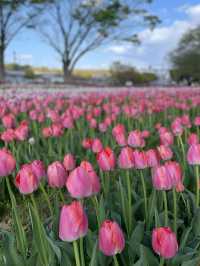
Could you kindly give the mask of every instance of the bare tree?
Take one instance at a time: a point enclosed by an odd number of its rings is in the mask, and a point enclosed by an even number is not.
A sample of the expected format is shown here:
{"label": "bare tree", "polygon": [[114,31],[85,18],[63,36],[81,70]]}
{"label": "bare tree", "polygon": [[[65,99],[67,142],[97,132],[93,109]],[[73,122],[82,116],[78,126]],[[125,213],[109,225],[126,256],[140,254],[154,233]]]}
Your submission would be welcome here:
{"label": "bare tree", "polygon": [[115,40],[115,41],[138,42],[136,31],[145,26],[155,27],[159,20],[156,16],[150,15],[148,11],[144,8],[152,1],[148,0],[98,0],[55,0],[51,7],[46,8],[45,18],[36,28],[40,33],[45,41],[56,51],[60,58],[63,67],[64,81],[67,81],[79,59],[89,52],[108,42]]}
{"label": "bare tree", "polygon": [[0,81],[4,80],[5,76],[5,63],[4,65],[5,52],[7,48],[11,42],[15,37],[23,28],[27,26],[31,26],[31,23],[35,23],[34,19],[41,13],[43,8],[40,4],[45,1],[33,0],[12,0],[6,1],[0,0]]}

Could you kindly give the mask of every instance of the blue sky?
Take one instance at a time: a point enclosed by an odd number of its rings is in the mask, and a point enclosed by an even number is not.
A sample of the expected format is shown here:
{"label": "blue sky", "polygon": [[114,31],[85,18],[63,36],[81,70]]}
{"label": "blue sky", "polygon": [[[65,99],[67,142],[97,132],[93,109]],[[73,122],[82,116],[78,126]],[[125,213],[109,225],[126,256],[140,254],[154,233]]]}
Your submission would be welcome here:
{"label": "blue sky", "polygon": [[[113,61],[119,60],[123,62],[131,64],[140,69],[147,68],[151,66],[155,68],[160,68],[164,69],[169,67],[167,54],[175,48],[183,33],[194,27],[200,23],[200,0],[190,0],[186,1],[180,0],[154,0],[153,4],[150,6],[150,10],[161,18],[162,22],[153,32],[147,29],[142,29],[139,33],[142,43],[139,47],[134,47],[128,44],[120,43],[111,43],[88,54],[78,62],[77,68],[108,68]],[[13,62],[14,53],[18,63],[26,63],[38,66],[59,67],[61,66],[58,55],[47,45],[42,41],[40,36],[32,31],[28,30],[24,30],[13,41],[8,48],[6,52],[6,62]]]}

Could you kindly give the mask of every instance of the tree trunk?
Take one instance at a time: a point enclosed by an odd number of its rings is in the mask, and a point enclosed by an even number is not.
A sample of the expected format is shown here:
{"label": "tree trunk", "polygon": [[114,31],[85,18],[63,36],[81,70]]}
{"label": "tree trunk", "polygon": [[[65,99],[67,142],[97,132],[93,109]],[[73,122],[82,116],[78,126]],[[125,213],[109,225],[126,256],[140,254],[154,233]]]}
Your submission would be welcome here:
{"label": "tree trunk", "polygon": [[5,78],[5,72],[4,57],[4,51],[3,47],[0,47],[0,82],[3,82]]}
{"label": "tree trunk", "polygon": [[64,61],[63,59],[63,68],[64,82],[65,83],[69,82],[69,81],[71,78],[71,73],[72,75],[70,68],[69,67],[69,63],[71,62],[67,61]]}

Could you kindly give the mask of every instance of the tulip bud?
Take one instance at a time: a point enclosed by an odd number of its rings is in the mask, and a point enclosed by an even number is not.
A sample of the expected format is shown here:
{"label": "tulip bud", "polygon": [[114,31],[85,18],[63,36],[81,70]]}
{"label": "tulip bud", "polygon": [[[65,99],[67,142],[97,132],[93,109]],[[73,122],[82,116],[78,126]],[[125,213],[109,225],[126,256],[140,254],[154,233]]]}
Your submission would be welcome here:
{"label": "tulip bud", "polygon": [[75,167],[75,160],[73,155],[69,153],[70,154],[66,154],[64,158],[63,164],[66,170],[69,171],[73,170]]}
{"label": "tulip bud", "polygon": [[102,171],[109,171],[114,169],[115,165],[115,156],[113,151],[108,147],[107,147],[105,148],[101,151],[101,152],[97,154],[97,160],[98,164]]}
{"label": "tulip bud", "polygon": [[118,158],[118,162],[119,168],[124,169],[128,169],[134,167],[134,159],[133,152],[132,148],[128,147],[123,147],[121,151]]}
{"label": "tulip bud", "polygon": [[22,166],[22,167],[18,173],[15,179],[15,184],[18,189],[19,189],[20,193],[25,194],[29,194],[33,192],[38,188],[39,182],[39,181],[36,175],[34,173],[31,164],[26,164]]}
{"label": "tulip bud", "polygon": [[76,201],[74,201],[69,205],[64,205],[62,208],[60,216],[59,229],[59,238],[64,241],[71,242],[76,240],[86,235],[88,230],[88,220],[83,208],[80,202]]}
{"label": "tulip bud", "polygon": [[107,256],[113,256],[117,254],[117,253],[121,253],[125,246],[125,242],[123,233],[121,229],[117,223],[115,221],[105,220],[101,226],[99,233],[99,249]]}
{"label": "tulip bud", "polygon": [[190,165],[199,165],[200,163],[200,144],[193,144],[195,145],[191,145],[188,150],[187,155],[187,160]]}
{"label": "tulip bud", "polygon": [[9,175],[14,171],[16,164],[16,162],[13,156],[10,151],[4,148],[2,149],[0,149],[0,177],[4,177]]}
{"label": "tulip bud", "polygon": [[174,257],[178,251],[178,245],[176,236],[174,232],[168,227],[159,227],[161,228],[156,228],[153,230],[152,237],[152,245],[154,252],[158,254],[160,256],[166,259],[169,259]]}
{"label": "tulip bud", "polygon": [[52,187],[62,188],[65,184],[67,177],[67,173],[63,165],[58,161],[56,161],[49,165],[47,170],[48,182],[49,186]]}

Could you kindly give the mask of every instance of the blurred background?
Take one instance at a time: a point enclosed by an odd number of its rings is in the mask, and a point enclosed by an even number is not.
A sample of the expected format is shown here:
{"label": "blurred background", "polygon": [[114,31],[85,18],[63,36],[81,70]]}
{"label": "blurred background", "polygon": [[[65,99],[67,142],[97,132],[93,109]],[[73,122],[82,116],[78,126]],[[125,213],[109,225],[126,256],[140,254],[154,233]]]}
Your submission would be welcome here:
{"label": "blurred background", "polygon": [[82,0],[37,0],[13,1],[0,1],[0,84],[7,84],[79,84],[89,86],[139,86],[198,85],[200,81],[200,2],[193,0],[184,1],[178,0],[169,1],[155,0]]}

